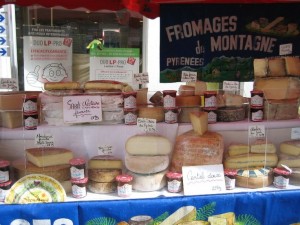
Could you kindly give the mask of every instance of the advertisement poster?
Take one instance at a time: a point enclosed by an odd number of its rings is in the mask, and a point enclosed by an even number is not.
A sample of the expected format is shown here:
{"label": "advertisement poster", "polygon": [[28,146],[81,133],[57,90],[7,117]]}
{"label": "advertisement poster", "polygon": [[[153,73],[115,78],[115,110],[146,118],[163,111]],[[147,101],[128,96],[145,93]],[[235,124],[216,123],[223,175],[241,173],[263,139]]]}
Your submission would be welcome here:
{"label": "advertisement poster", "polygon": [[92,49],[90,52],[90,80],[112,80],[126,83],[130,85],[135,89],[139,86],[134,81],[134,74],[139,73],[139,56],[140,52],[138,48],[102,48],[100,49]]}
{"label": "advertisement poster", "polygon": [[68,31],[61,28],[39,26],[37,27],[28,27],[27,34],[23,39],[24,47],[24,88],[28,91],[42,91],[45,82],[51,82],[72,81],[72,38],[69,38]]}
{"label": "advertisement poster", "polygon": [[238,81],[253,81],[253,59],[257,58],[293,56],[300,56],[300,18],[298,15],[300,8],[300,4],[290,4],[171,4],[161,4],[160,19],[160,82],[164,83],[177,82],[181,81],[181,74],[186,71],[190,71],[197,72],[197,79],[209,82]]}

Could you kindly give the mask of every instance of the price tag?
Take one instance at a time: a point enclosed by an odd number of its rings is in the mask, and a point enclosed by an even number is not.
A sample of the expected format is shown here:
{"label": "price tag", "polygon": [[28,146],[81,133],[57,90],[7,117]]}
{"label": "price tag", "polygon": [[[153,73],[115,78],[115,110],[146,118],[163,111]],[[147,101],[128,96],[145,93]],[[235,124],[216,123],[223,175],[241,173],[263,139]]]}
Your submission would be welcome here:
{"label": "price tag", "polygon": [[193,82],[197,80],[197,72],[187,71],[182,71],[181,78],[181,82]]}
{"label": "price tag", "polygon": [[35,145],[39,147],[52,147],[56,146],[54,144],[54,138],[52,134],[46,133],[47,134],[42,134],[38,133],[37,135],[36,133],[35,140]]}
{"label": "price tag", "polygon": [[6,89],[16,91],[18,90],[18,83],[17,79],[11,78],[0,78],[0,89]]}
{"label": "price tag", "polygon": [[293,53],[293,46],[290,42],[289,44],[283,44],[279,46],[279,55],[288,55]]}
{"label": "price tag", "polygon": [[182,167],[183,179],[184,195],[210,194],[223,192],[226,190],[223,166],[221,163],[217,165],[194,166],[186,166]]}
{"label": "price tag", "polygon": [[156,132],[156,119],[141,118],[137,118],[137,125],[139,129],[145,132]]}
{"label": "price tag", "polygon": [[113,155],[113,146],[109,145],[102,145],[98,147],[98,155]]}
{"label": "price tag", "polygon": [[223,90],[226,91],[235,91],[239,90],[239,82],[237,81],[223,81]]}
{"label": "price tag", "polygon": [[253,126],[249,126],[248,131],[248,137],[251,138],[264,138],[265,136],[265,126],[263,125],[255,125]]}
{"label": "price tag", "polygon": [[63,110],[64,122],[67,123],[76,123],[93,122],[97,122],[102,121],[102,113],[101,100],[101,96],[80,95],[82,96],[69,96],[63,97]]}
{"label": "price tag", "polygon": [[138,84],[142,84],[149,83],[149,78],[148,73],[136,73],[138,74],[134,74],[134,82]]}
{"label": "price tag", "polygon": [[298,128],[292,128],[291,133],[291,139],[300,139],[300,127]]}

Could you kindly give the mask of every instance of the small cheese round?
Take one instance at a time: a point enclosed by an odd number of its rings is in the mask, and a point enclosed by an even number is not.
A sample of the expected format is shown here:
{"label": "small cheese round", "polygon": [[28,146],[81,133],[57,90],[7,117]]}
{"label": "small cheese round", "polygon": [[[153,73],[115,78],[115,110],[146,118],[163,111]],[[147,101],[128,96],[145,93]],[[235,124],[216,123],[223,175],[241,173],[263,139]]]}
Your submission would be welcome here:
{"label": "small cheese round", "polygon": [[272,174],[270,169],[268,168],[255,168],[253,169],[240,169],[237,171],[236,182],[236,186],[241,187],[250,188],[254,189],[255,188],[259,188],[266,187],[271,185],[273,181],[273,174]]}
{"label": "small cheese round", "polygon": [[92,180],[96,182],[114,182],[117,175],[121,174],[122,172],[122,170],[120,169],[88,169],[88,174],[89,180]]}
{"label": "small cheese round", "polygon": [[159,107],[143,106],[139,106],[138,109],[138,116],[139,118],[156,119],[156,122],[163,122],[164,120],[164,111],[163,107]]}
{"label": "small cheese round", "polygon": [[217,121],[222,122],[229,122],[240,121],[245,119],[245,108],[243,107],[222,107],[224,108],[219,108],[216,110],[217,116]]}
{"label": "small cheese round", "polygon": [[97,182],[90,180],[88,182],[88,190],[94,193],[101,194],[111,193],[116,191],[117,189],[117,182]]}
{"label": "small cheese round", "polygon": [[178,93],[179,93],[179,96],[193,96],[195,92],[195,87],[187,85],[180,85]]}
{"label": "small cheese round", "polygon": [[181,107],[196,106],[200,106],[201,104],[201,98],[202,97],[194,95],[196,96],[176,96],[176,106]]}

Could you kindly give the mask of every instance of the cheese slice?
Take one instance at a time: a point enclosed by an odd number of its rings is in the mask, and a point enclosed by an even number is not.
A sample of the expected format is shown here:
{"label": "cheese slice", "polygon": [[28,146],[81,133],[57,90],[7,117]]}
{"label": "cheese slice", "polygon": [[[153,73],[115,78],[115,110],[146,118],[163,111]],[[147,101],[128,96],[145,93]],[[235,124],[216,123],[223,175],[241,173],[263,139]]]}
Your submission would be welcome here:
{"label": "cheese slice", "polygon": [[73,152],[70,150],[62,148],[28,148],[30,149],[26,149],[26,157],[28,161],[35,165],[39,167],[54,166],[58,165],[69,164],[69,160],[73,158]]}
{"label": "cheese slice", "polygon": [[280,144],[279,149],[281,153],[283,153],[294,156],[299,156],[300,154],[300,140],[288,140],[290,141],[285,141],[281,143]]}
{"label": "cheese slice", "polygon": [[197,218],[196,217],[197,212],[195,207],[193,206],[182,206],[173,213],[163,221],[160,225],[175,225],[179,224],[183,222],[188,222],[193,221]]}
{"label": "cheese slice", "polygon": [[149,135],[138,135],[132,136],[128,138],[125,144],[125,148],[127,153],[133,155],[167,155],[171,153],[172,149],[172,144],[169,139],[163,136],[159,135],[151,134],[147,134]]}
{"label": "cheese slice", "polygon": [[109,155],[99,155],[91,158],[88,162],[88,169],[122,169],[123,165],[123,164],[122,160],[113,156]]}
{"label": "cheese slice", "polygon": [[157,155],[153,156],[135,155],[126,154],[125,157],[125,167],[129,170],[136,173],[144,174],[148,174],[160,172],[168,168],[170,160],[168,155]]}
{"label": "cheese slice", "polygon": [[203,111],[199,111],[201,112],[191,112],[190,114],[190,118],[193,129],[198,135],[203,135],[208,129],[208,113]]}

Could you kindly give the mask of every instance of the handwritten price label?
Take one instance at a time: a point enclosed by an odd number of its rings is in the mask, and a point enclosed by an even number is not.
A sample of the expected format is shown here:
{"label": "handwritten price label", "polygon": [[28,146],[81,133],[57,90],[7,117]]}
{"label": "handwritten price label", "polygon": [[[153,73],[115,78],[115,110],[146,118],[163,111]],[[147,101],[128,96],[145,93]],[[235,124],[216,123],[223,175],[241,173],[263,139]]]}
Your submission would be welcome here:
{"label": "handwritten price label", "polygon": [[113,155],[113,146],[109,145],[102,145],[104,146],[99,146],[98,149],[98,155]]}
{"label": "handwritten price label", "polygon": [[18,83],[17,79],[11,78],[0,78],[0,89],[6,89],[16,91],[18,90]]}
{"label": "handwritten price label", "polygon": [[137,125],[139,129],[145,132],[156,132],[156,121],[155,119],[141,118],[137,118]]}
{"label": "handwritten price label", "polygon": [[235,81],[223,81],[223,90],[226,91],[235,91],[239,90],[239,82]]}
{"label": "handwritten price label", "polygon": [[300,139],[300,127],[296,128],[292,128],[291,133],[291,139]]}
{"label": "handwritten price label", "polygon": [[251,138],[264,138],[265,136],[265,126],[263,125],[256,125],[254,126],[249,126],[248,131],[248,137]]}
{"label": "handwritten price label", "polygon": [[138,74],[134,74],[134,82],[138,84],[142,84],[149,83],[149,78],[148,73],[136,73]]}
{"label": "handwritten price label", "polygon": [[54,144],[54,139],[53,135],[48,133],[46,134],[40,134],[40,133],[35,136],[35,145],[39,147],[52,147],[56,146]]}
{"label": "handwritten price label", "polygon": [[197,72],[187,71],[182,71],[181,78],[181,82],[193,82],[197,80]]}

